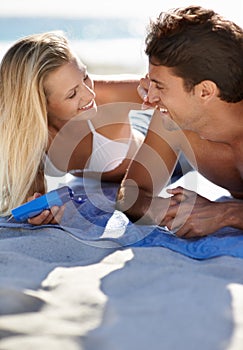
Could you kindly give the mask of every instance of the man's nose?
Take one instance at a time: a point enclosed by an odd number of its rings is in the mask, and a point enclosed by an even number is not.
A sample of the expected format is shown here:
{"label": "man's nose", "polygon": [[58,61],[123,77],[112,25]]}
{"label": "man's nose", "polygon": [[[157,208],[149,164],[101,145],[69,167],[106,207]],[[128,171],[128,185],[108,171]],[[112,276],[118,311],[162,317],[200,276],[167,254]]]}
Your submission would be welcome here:
{"label": "man's nose", "polygon": [[157,88],[156,90],[155,84],[154,82],[150,82],[148,92],[148,102],[151,104],[158,102],[160,99],[160,97]]}

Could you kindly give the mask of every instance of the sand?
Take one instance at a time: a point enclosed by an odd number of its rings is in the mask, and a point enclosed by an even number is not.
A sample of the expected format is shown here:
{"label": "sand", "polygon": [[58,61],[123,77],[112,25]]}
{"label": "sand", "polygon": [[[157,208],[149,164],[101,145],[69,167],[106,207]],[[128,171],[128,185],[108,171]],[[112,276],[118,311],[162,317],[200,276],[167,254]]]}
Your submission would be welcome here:
{"label": "sand", "polygon": [[[201,261],[192,259],[164,248],[129,248],[122,250],[104,249],[90,246],[74,239],[61,230],[49,228],[33,231],[0,229],[0,350],[7,350],[147,350],[243,350],[243,259],[225,256]],[[210,194],[217,193],[218,188],[211,186],[215,192],[210,189],[207,182],[203,180],[198,187],[200,191],[207,189]]]}

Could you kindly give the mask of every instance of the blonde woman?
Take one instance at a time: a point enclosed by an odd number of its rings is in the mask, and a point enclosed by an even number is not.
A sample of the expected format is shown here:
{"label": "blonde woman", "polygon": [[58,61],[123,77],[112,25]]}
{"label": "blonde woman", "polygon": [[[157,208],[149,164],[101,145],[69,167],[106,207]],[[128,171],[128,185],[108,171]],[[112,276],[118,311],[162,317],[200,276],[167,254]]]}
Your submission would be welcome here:
{"label": "blonde woman", "polygon": [[[141,99],[137,92],[138,81],[124,81],[118,82],[92,81],[87,72],[86,67],[78,58],[71,49],[67,40],[63,34],[58,32],[41,33],[22,38],[13,45],[6,53],[2,60],[0,67],[0,162],[1,166],[0,179],[0,216],[10,215],[11,209],[22,204],[35,193],[46,193],[45,176],[46,168],[53,176],[60,176],[67,172],[75,172],[79,175],[100,176],[101,180],[114,182],[122,179],[131,160],[144,138],[143,134],[129,123],[128,113],[131,108],[140,108]],[[54,218],[45,211],[37,223],[50,222]],[[100,110],[96,108],[96,102],[103,106]]]}
{"label": "blonde woman", "polygon": [[[11,209],[23,203],[36,192],[45,193],[44,173],[45,155],[56,136],[66,123],[79,115],[79,130],[82,134],[73,155],[71,153],[68,164],[60,171],[69,171],[73,169],[84,169],[93,150],[92,139],[100,135],[111,141],[110,147],[122,147],[123,160],[116,163],[116,167],[107,169],[104,176],[105,180],[110,181],[122,178],[129,161],[125,159],[127,154],[131,157],[141,143],[143,136],[140,132],[131,129],[128,123],[127,108],[112,123],[106,121],[104,126],[101,119],[97,121],[94,112],[94,119],[90,125],[86,117],[82,121],[82,114],[96,107],[94,87],[93,83],[87,72],[85,67],[71,50],[67,40],[62,33],[54,32],[50,32],[22,38],[9,49],[2,60],[0,68],[0,132],[1,136],[0,149],[0,162],[1,166],[0,179],[0,215],[5,216],[10,214]],[[101,104],[110,102],[109,97],[113,102],[128,101],[140,102],[141,100],[136,90],[138,82],[132,81],[120,83],[114,82],[109,84],[97,81],[96,86],[98,103]],[[116,142],[120,139],[130,140],[126,142]],[[93,165],[91,173],[95,170]],[[100,164],[99,169],[104,165]],[[112,94],[108,93],[112,90]]]}

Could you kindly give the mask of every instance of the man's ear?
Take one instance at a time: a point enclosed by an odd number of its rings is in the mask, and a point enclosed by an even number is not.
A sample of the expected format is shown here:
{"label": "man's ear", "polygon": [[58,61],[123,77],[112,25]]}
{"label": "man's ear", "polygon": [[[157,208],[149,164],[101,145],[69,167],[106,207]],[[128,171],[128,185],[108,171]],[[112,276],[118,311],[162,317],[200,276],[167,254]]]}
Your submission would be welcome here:
{"label": "man's ear", "polygon": [[218,96],[218,88],[216,84],[213,81],[209,80],[205,80],[200,83],[196,85],[197,91],[198,96],[202,99],[206,101],[208,101],[217,96]]}

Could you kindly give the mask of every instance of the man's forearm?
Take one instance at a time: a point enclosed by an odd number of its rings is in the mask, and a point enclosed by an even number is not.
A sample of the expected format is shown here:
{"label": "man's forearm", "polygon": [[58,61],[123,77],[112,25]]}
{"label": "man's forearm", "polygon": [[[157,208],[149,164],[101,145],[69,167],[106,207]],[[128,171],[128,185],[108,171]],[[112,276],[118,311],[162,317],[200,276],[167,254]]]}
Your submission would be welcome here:
{"label": "man's forearm", "polygon": [[224,211],[224,226],[229,226],[243,230],[243,200],[237,200],[233,201],[225,202]]}
{"label": "man's forearm", "polygon": [[117,197],[116,208],[126,214],[130,220],[138,224],[153,225],[160,225],[166,213],[170,203],[170,199],[166,199],[161,197],[154,197],[150,194],[140,188],[139,191],[137,187],[129,186],[125,187],[121,186],[118,193]]}
{"label": "man's forearm", "polygon": [[146,194],[145,191],[141,190],[134,186],[121,186],[118,192],[116,204],[116,208],[121,211],[125,213],[133,222],[140,220],[146,213],[147,212],[152,200],[151,197]]}

